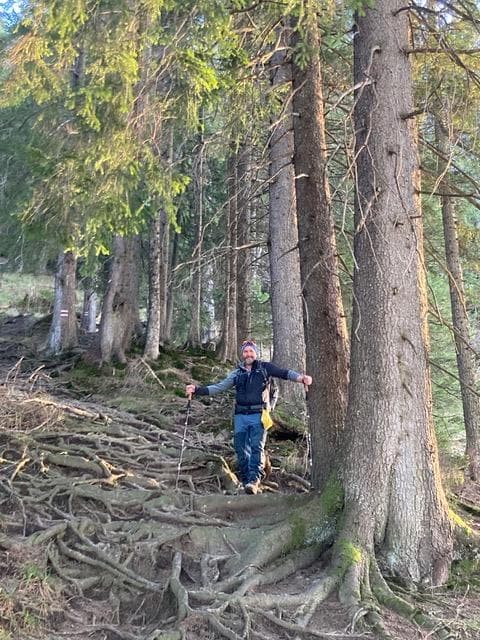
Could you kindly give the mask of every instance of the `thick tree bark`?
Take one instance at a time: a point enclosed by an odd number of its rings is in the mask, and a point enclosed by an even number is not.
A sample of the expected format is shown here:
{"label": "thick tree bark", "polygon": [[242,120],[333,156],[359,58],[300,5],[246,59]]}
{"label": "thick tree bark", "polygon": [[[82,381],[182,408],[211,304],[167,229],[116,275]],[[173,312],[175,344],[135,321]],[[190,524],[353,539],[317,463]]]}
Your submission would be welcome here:
{"label": "thick tree bark", "polygon": [[327,162],[320,57],[320,41],[316,18],[308,19],[305,35],[312,56],[305,70],[293,65],[293,95],[296,189],[300,261],[304,307],[304,325],[306,348],[306,367],[314,382],[307,399],[312,445],[312,481],[315,488],[322,489],[331,473],[346,412],[348,376],[348,339],[339,281],[334,221],[330,203],[330,194],[326,166]]}
{"label": "thick tree bark", "polygon": [[343,535],[371,554],[378,553],[388,570],[408,581],[436,585],[446,581],[452,557],[452,529],[440,476],[436,441],[433,427],[427,345],[425,284],[423,274],[423,244],[421,210],[417,196],[418,162],[413,120],[407,116],[414,111],[410,64],[404,52],[409,46],[408,18],[402,0],[383,0],[357,18],[357,31],[354,41],[355,84],[363,85],[357,90],[354,117],[356,136],[356,168],[354,309],[351,340],[352,346],[349,397],[345,430],[343,471],[346,505]]}
{"label": "thick tree bark", "polygon": [[238,229],[237,210],[237,176],[235,154],[230,154],[228,162],[228,211],[226,237],[227,241],[226,269],[225,278],[226,277],[223,322],[223,331],[220,349],[220,356],[222,361],[235,361],[238,357],[237,328],[237,320],[236,316],[237,306],[237,233]]}
{"label": "thick tree bark", "polygon": [[251,287],[250,250],[246,248],[250,241],[250,230],[251,218],[249,182],[250,178],[250,147],[245,143],[241,148],[237,157],[237,171],[238,193],[237,199],[238,217],[238,229],[237,238],[239,247],[237,256],[237,297],[236,301],[237,329],[237,344],[241,344],[242,341],[251,336],[251,307],[250,303]]}
{"label": "thick tree bark", "polygon": [[57,262],[57,268],[55,276],[55,283],[54,306],[52,320],[46,346],[46,352],[53,354],[57,354],[77,346],[78,342],[77,335],[76,302],[76,257],[73,252],[67,251],[59,255]]}
{"label": "thick tree bark", "polygon": [[[470,333],[469,320],[466,308],[464,286],[456,224],[456,219],[453,199],[447,195],[443,195],[441,199],[445,249],[448,273],[453,327],[455,331],[454,335],[456,348],[456,354],[462,400],[466,437],[466,456],[467,460],[466,477],[476,481],[480,480],[480,403],[478,397],[475,393],[476,383],[476,358],[475,353],[470,346]],[[442,158],[448,158],[450,152],[448,134],[448,123],[442,123],[437,114],[435,122],[435,130],[437,146],[441,153],[438,162],[439,181],[438,186],[439,190],[442,194],[447,194],[449,190],[448,183],[448,169],[447,162]]]}
{"label": "thick tree bark", "polygon": [[[303,371],[305,366],[305,344],[304,339],[296,209],[295,184],[295,177],[292,159],[294,152],[291,85],[292,77],[292,65],[287,53],[287,45],[289,41],[289,30],[285,29],[282,37],[285,47],[274,54],[271,60],[271,84],[279,99],[280,105],[273,128],[270,141],[269,231],[269,246],[271,285],[271,297],[273,332],[273,359],[278,365]],[[305,405],[303,389],[301,385],[281,384],[281,397],[295,407],[302,409]]]}
{"label": "thick tree bark", "polygon": [[113,245],[113,255],[110,268],[108,288],[103,301],[100,329],[100,349],[102,362],[110,362],[113,358],[122,363],[126,363],[126,353],[130,347],[135,328],[138,322],[138,265],[139,243],[138,237],[130,238],[116,236]]}

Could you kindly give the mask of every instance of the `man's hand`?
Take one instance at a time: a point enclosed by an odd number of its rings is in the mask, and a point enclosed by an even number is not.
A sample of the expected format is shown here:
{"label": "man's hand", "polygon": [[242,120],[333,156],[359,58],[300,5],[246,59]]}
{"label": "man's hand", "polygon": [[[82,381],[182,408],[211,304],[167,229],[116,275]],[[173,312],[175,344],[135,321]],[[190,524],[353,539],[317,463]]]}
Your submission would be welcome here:
{"label": "man's hand", "polygon": [[190,385],[186,385],[186,394],[189,398],[190,397],[195,394],[196,389],[196,385],[192,384],[188,384]]}
{"label": "man's hand", "polygon": [[303,374],[298,380],[298,382],[301,382],[306,387],[310,386],[312,383],[312,377],[306,374]]}

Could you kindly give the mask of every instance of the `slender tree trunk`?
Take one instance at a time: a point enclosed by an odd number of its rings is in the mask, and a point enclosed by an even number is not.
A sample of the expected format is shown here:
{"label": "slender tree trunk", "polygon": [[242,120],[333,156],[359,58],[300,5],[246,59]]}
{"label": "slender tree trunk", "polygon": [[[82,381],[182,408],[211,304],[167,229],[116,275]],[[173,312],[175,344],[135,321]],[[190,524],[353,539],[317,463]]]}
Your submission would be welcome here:
{"label": "slender tree trunk", "polygon": [[78,343],[77,334],[76,303],[76,257],[72,252],[68,251],[59,255],[57,262],[57,268],[55,276],[55,284],[54,307],[52,321],[46,345],[46,352],[53,354],[57,354],[75,347]]}
{"label": "slender tree trunk", "polygon": [[207,322],[203,336],[203,344],[207,346],[210,349],[215,350],[219,340],[217,325],[215,295],[216,284],[215,279],[214,265],[210,264],[206,267],[205,280],[205,293],[204,297]]}
{"label": "slender tree trunk", "polygon": [[226,271],[225,275],[226,281],[223,324],[223,333],[221,343],[220,356],[222,361],[235,361],[238,357],[237,328],[236,312],[237,308],[237,236],[238,229],[237,210],[237,176],[235,155],[231,154],[228,161],[228,190],[228,208],[226,236],[228,247],[226,259]]}
{"label": "slender tree trunk", "polygon": [[169,250],[169,224],[166,209],[162,205],[156,215],[152,218],[150,227],[149,266],[149,286],[148,309],[146,339],[144,355],[147,359],[158,360],[160,345],[165,342],[167,329],[167,290]]}
{"label": "slender tree trunk", "polygon": [[168,217],[166,210],[162,209],[160,213],[160,231],[161,243],[160,248],[161,252],[160,261],[160,307],[161,311],[160,316],[160,345],[164,345],[168,339],[167,328],[168,287],[169,273],[170,227]]}
{"label": "slender tree trunk", "polygon": [[81,328],[87,333],[96,333],[96,321],[98,302],[98,296],[96,292],[93,288],[86,288],[84,292],[83,307],[82,311]]}
{"label": "slender tree trunk", "polygon": [[[161,314],[160,312],[160,345],[163,345],[170,340],[170,330],[168,320],[168,311],[169,297],[172,292],[173,296],[173,285],[169,292],[169,284],[171,275],[170,236],[170,221],[166,209],[162,208],[160,212],[160,236],[161,240],[160,249],[160,289],[159,293]],[[170,176],[174,157],[173,149],[174,135],[173,126],[169,126],[167,134],[167,142],[166,159],[168,163],[168,169]],[[170,89],[170,81],[168,87]]]}
{"label": "slender tree trunk", "polygon": [[237,199],[238,217],[238,230],[237,235],[239,248],[237,254],[237,307],[236,311],[237,321],[237,345],[247,338],[251,336],[251,283],[250,250],[246,248],[250,241],[251,208],[249,183],[250,177],[250,171],[249,162],[251,151],[248,145],[244,144],[241,148],[237,158],[237,169],[238,191]]}
{"label": "slender tree trunk", "polygon": [[355,264],[351,367],[342,470],[346,504],[343,535],[369,554],[378,553],[389,572],[409,581],[437,585],[446,581],[452,557],[452,529],[441,481],[435,435],[433,427],[430,380],[428,367],[425,283],[423,273],[423,234],[420,204],[417,196],[418,164],[414,123],[409,115],[414,111],[410,63],[404,52],[409,46],[409,24],[402,0],[383,0],[357,18],[357,32],[354,39],[355,85],[363,84],[357,91],[354,115],[356,142]]}
{"label": "slender tree trunk", "polygon": [[201,347],[201,321],[202,299],[202,274],[203,228],[203,215],[204,195],[203,191],[204,181],[204,174],[205,144],[202,132],[198,138],[198,151],[194,168],[194,203],[196,226],[195,246],[193,254],[191,291],[192,293],[192,315],[187,343],[189,347],[197,348]]}
{"label": "slender tree trunk", "polygon": [[[154,215],[150,224],[149,247],[149,289],[146,339],[144,351],[144,355],[147,359],[156,360],[159,355],[159,348],[165,333],[166,317],[166,283],[168,259],[168,240],[164,239],[168,232],[168,219],[164,202],[158,197],[158,210]],[[135,107],[137,114],[137,131],[139,136],[144,139],[151,139],[152,148],[160,169],[170,173],[171,161],[170,147],[171,127],[165,136],[162,128],[163,123],[161,117],[152,123],[149,118],[148,108],[151,98],[152,88],[147,89],[148,80],[153,54],[152,47],[145,47],[139,55],[141,79],[137,88],[137,96]],[[160,95],[168,93],[171,83],[168,74],[162,81],[155,84],[155,91]],[[140,29],[146,29],[150,20],[145,13],[140,19]],[[165,47],[160,47],[156,54],[161,61],[165,55]],[[164,154],[158,151],[164,146]]]}
{"label": "slender tree trunk", "polygon": [[154,215],[151,221],[149,238],[150,242],[149,253],[149,287],[148,310],[146,337],[146,341],[144,351],[144,356],[148,359],[157,360],[159,355],[160,335],[162,319],[161,276],[161,269],[163,238],[162,233],[165,225],[162,225],[162,218],[166,218],[165,212],[161,208],[158,213]]}
{"label": "slender tree trunk", "polygon": [[[330,194],[326,166],[327,162],[320,57],[320,41],[316,19],[311,20],[307,17],[307,29],[304,36],[312,53],[308,66],[304,69],[293,66],[295,156],[296,190],[300,260],[304,306],[304,323],[307,369],[314,381],[307,400],[312,442],[312,479],[314,488],[321,489],[331,474],[333,462],[339,445],[339,436],[344,424],[347,399],[348,373],[348,337],[340,289],[333,215],[330,204]],[[312,8],[309,2],[307,9],[310,13]]]}
{"label": "slender tree trunk", "polygon": [[[304,340],[297,224],[294,169],[292,160],[294,151],[291,90],[285,91],[285,87],[291,89],[292,73],[292,65],[287,53],[287,46],[289,42],[289,31],[283,34],[284,48],[276,52],[271,59],[271,85],[282,97],[270,141],[269,230],[269,246],[271,285],[271,297],[273,332],[273,360],[280,366],[303,371],[305,366],[305,345]],[[301,409],[305,406],[304,393],[301,385],[281,384],[281,396],[294,407]]]}
{"label": "slender tree trunk", "polygon": [[175,282],[174,274],[177,263],[178,255],[178,246],[179,234],[175,233],[171,244],[170,259],[168,272],[167,293],[167,299],[164,342],[167,342],[171,340],[173,327],[173,315],[175,294],[175,290],[174,286]]}
{"label": "slender tree trunk", "polygon": [[110,268],[109,281],[102,307],[102,315],[100,327],[100,346],[102,362],[110,362],[113,358],[122,363],[126,363],[126,353],[130,347],[135,328],[138,322],[138,267],[139,241],[138,237],[130,238],[116,236],[114,240],[113,256]]}
{"label": "slender tree trunk", "polygon": [[[475,392],[476,384],[476,356],[470,345],[470,333],[469,320],[466,308],[464,286],[456,224],[456,219],[453,199],[447,195],[443,195],[441,199],[446,258],[448,270],[450,297],[456,349],[456,353],[462,399],[463,411],[466,435],[466,456],[467,460],[466,477],[475,481],[480,481],[480,402]],[[435,122],[435,130],[437,146],[443,157],[447,158],[450,154],[448,131],[449,123],[442,123],[437,114]],[[449,190],[448,183],[448,169],[447,162],[442,158],[438,158],[439,189],[442,194],[447,194]]]}

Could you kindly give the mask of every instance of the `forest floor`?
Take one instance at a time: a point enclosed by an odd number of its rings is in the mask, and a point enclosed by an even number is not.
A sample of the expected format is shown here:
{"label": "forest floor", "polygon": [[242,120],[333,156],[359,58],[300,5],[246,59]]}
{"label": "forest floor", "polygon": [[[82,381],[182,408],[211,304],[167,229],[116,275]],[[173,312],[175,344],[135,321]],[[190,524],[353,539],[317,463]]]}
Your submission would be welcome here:
{"label": "forest floor", "polygon": [[[290,429],[286,418],[271,430],[268,447],[273,469],[258,496],[247,496],[236,486],[231,445],[230,398],[193,400],[189,414],[183,388],[191,380],[203,382],[221,377],[225,370],[210,356],[165,351],[154,366],[136,356],[124,367],[98,369],[83,358],[81,349],[59,361],[41,360],[37,350],[45,336],[46,324],[25,316],[4,320],[0,327],[0,640],[118,640],[200,640],[254,638],[376,638],[373,632],[356,626],[334,596],[320,606],[306,629],[298,629],[288,612],[272,621],[272,612],[234,607],[211,608],[203,597],[221,583],[224,572],[244,552],[245,540],[259,540],[277,527],[291,505],[308,497],[308,457],[305,437]],[[403,594],[448,626],[458,639],[480,640],[480,549],[471,547],[466,554],[457,557],[447,586],[415,594]],[[480,487],[455,485],[462,473],[444,456],[445,477],[452,506],[475,529],[480,532]],[[275,584],[252,587],[251,594],[260,592],[276,596],[304,593],[317,579],[325,562],[323,557]],[[435,630],[425,630],[386,610],[381,612],[392,639],[405,640],[435,638]]]}

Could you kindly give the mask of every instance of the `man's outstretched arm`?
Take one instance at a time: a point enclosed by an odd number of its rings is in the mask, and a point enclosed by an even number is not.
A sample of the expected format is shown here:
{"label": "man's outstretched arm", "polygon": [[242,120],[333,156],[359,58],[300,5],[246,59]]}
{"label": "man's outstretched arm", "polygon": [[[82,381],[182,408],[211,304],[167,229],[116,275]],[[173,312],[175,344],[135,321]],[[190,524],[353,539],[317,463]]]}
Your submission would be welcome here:
{"label": "man's outstretched arm", "polygon": [[188,395],[209,396],[213,396],[223,392],[233,387],[234,385],[236,372],[232,371],[226,378],[216,383],[210,385],[202,386],[197,386],[193,384],[186,385],[186,394]]}
{"label": "man's outstretched arm", "polygon": [[265,362],[264,365],[268,375],[274,377],[301,383],[307,386],[312,385],[312,379],[309,375],[300,373],[296,371],[288,369],[284,369],[279,367],[271,362]]}

